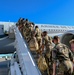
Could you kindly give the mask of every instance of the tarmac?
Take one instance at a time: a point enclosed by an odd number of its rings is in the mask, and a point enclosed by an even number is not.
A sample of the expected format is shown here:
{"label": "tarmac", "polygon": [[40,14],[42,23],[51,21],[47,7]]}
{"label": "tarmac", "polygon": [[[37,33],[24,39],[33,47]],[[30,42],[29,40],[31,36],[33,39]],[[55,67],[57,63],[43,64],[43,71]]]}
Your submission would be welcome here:
{"label": "tarmac", "polygon": [[[16,49],[14,47],[15,39],[11,39],[7,36],[0,36],[0,54],[8,54],[13,53]],[[8,75],[9,71],[9,65],[10,59],[5,60],[7,59],[4,58],[1,58],[0,56],[0,75]]]}
{"label": "tarmac", "polygon": [[9,64],[10,60],[6,60],[5,58],[0,58],[0,75],[8,75],[9,69]]}
{"label": "tarmac", "polygon": [[15,39],[11,39],[7,36],[3,38],[0,38],[0,54],[6,54],[13,53],[16,49],[14,47]]}

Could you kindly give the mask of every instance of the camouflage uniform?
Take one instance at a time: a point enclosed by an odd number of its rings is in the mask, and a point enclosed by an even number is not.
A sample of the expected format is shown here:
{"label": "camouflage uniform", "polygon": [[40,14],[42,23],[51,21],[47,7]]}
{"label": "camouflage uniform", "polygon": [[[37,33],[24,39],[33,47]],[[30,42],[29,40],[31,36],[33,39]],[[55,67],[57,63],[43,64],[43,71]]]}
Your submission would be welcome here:
{"label": "camouflage uniform", "polygon": [[[71,39],[73,40],[69,40],[71,41],[69,42],[71,46],[71,50],[73,54],[74,57],[74,39]],[[73,60],[73,72],[74,70],[74,58]],[[73,74],[74,75],[74,71]]]}
{"label": "camouflage uniform", "polygon": [[73,65],[71,61],[72,59],[73,61],[73,54],[72,53],[66,45],[59,43],[56,45],[55,46],[52,52],[53,64],[55,61],[56,63],[58,59],[61,65],[62,63],[63,68],[61,69],[66,71],[64,71],[64,75],[72,75],[73,71]]}
{"label": "camouflage uniform", "polygon": [[28,26],[27,35],[27,41],[29,42],[32,36],[31,35],[34,30],[33,25],[31,23],[29,27]]}
{"label": "camouflage uniform", "polygon": [[23,31],[23,35],[25,39],[26,39],[29,33],[28,34],[29,28],[29,22],[27,21],[24,22]]}
{"label": "camouflage uniform", "polygon": [[[52,41],[51,37],[50,37],[47,35],[42,38],[42,43],[45,47],[45,52],[47,55],[50,51],[51,53],[52,46],[52,42],[50,41]],[[50,59],[50,56],[49,57]]]}
{"label": "camouflage uniform", "polygon": [[51,37],[50,37],[47,35],[43,37],[42,40],[42,44],[43,44],[45,48],[45,53],[44,51],[45,55],[45,58],[49,68],[48,67],[48,71],[49,75],[53,75],[51,73],[52,68],[51,70],[52,62],[52,58],[51,60],[52,56],[51,58],[52,52],[52,42],[50,41],[52,41]]}
{"label": "camouflage uniform", "polygon": [[39,47],[39,51],[40,51],[42,44],[42,42],[41,31],[38,27],[37,29],[36,27],[35,32],[36,36],[35,34]]}
{"label": "camouflage uniform", "polygon": [[18,26],[21,33],[23,36],[23,28],[24,18],[20,18],[18,21],[19,26],[18,24]]}
{"label": "camouflage uniform", "polygon": [[[72,47],[73,45],[73,49],[74,47],[74,39],[71,39],[73,40],[69,40],[71,41],[68,43],[73,44]],[[74,52],[72,48],[71,50],[74,56]]]}

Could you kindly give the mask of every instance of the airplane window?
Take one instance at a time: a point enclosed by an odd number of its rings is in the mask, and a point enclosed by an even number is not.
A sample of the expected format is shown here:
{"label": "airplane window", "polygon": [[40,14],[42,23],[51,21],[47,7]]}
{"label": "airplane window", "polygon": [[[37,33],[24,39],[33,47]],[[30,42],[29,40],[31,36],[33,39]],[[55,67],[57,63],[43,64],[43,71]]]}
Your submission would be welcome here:
{"label": "airplane window", "polygon": [[66,26],[61,26],[61,28],[66,28]]}
{"label": "airplane window", "polygon": [[54,28],[57,28],[55,25]]}

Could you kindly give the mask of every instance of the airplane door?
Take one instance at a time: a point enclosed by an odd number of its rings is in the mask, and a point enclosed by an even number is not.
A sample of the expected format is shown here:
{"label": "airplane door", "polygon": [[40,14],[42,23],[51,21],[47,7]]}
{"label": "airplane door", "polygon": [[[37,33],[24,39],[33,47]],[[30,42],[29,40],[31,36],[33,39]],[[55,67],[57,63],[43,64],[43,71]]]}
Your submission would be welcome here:
{"label": "airplane door", "polygon": [[4,25],[0,25],[0,35],[4,35]]}

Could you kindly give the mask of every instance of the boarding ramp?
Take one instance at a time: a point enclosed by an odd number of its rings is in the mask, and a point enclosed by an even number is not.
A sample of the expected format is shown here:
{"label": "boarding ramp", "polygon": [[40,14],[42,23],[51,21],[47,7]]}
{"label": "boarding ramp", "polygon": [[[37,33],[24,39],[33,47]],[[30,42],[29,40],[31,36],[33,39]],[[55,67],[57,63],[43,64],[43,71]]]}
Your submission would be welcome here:
{"label": "boarding ramp", "polygon": [[[19,64],[17,62],[13,62],[13,64],[12,63],[10,68],[10,72],[9,75],[41,75],[41,74],[36,64],[35,63],[33,59],[32,56],[28,48],[26,42],[24,40],[19,30],[18,30],[18,28],[15,26],[13,28],[15,33],[15,48],[16,48],[16,52],[18,56],[18,59],[19,59]],[[21,65],[19,66],[19,65]],[[18,73],[18,72],[20,72]],[[20,73],[20,74],[19,74]]]}

